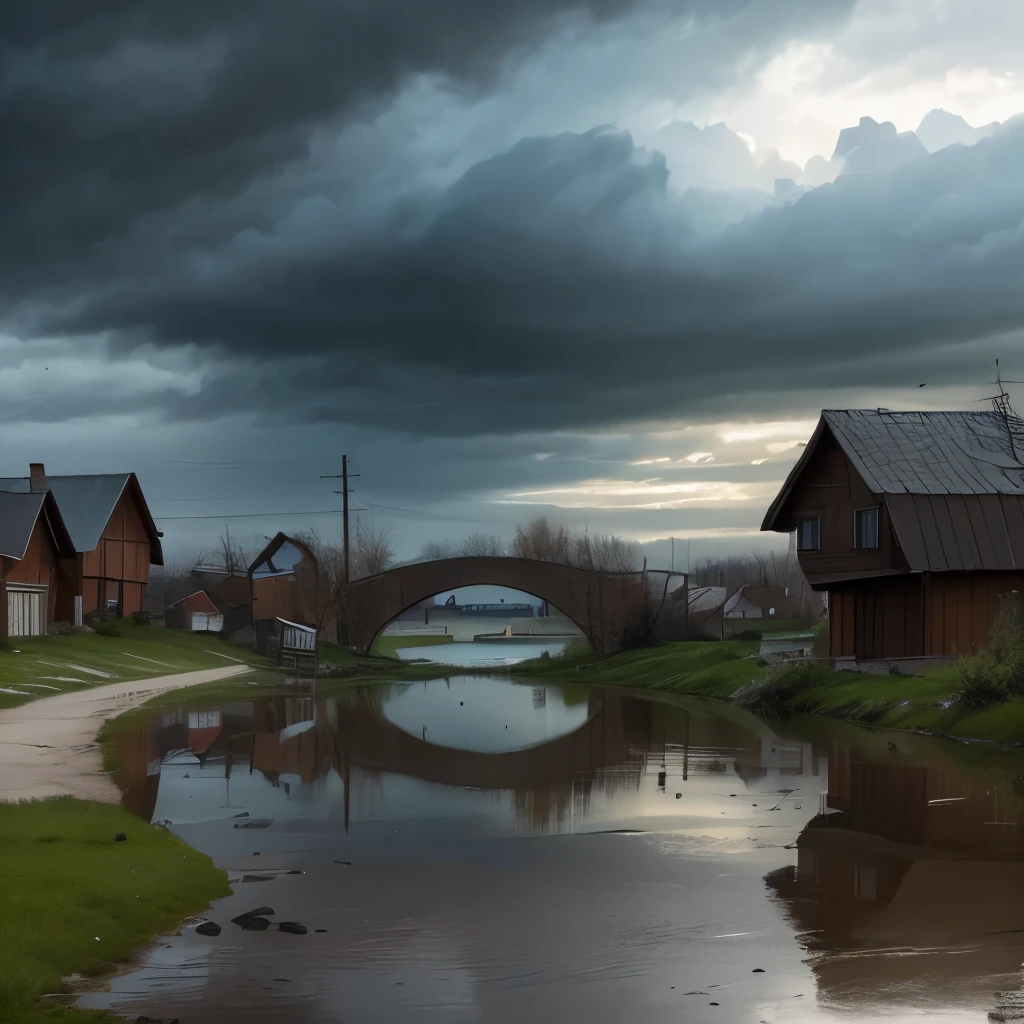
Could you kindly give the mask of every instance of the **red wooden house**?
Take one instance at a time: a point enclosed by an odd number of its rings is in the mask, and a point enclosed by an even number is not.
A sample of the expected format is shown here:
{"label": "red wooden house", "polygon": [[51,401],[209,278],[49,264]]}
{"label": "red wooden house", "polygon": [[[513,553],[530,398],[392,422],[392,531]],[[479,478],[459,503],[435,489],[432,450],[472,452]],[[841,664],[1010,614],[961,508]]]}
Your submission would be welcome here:
{"label": "red wooden house", "polygon": [[49,492],[23,494],[0,491],[0,639],[16,636],[45,634],[53,621],[61,597],[72,593],[72,584],[63,567],[74,558],[74,547],[53,497]]}
{"label": "red wooden house", "polygon": [[54,618],[80,624],[91,611],[126,616],[142,609],[150,565],[163,565],[161,534],[156,528],[135,474],[77,475],[47,477],[42,464],[31,464],[29,477],[0,479],[0,490],[34,495],[51,492],[73,545],[73,554],[62,558],[61,564],[70,586],[58,588]]}
{"label": "red wooden house", "polygon": [[831,655],[838,658],[877,659],[968,654],[982,646],[1005,596],[1024,587],[1024,421],[995,412],[890,412],[886,410],[823,411],[817,428],[764,519],[762,530],[796,533],[799,563],[813,589],[828,591]]}

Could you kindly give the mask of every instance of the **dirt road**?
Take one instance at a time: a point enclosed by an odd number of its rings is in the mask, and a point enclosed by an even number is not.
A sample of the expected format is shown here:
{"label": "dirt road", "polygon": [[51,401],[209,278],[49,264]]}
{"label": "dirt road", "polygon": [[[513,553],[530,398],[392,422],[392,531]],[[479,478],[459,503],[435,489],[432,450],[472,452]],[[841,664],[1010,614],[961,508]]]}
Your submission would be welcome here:
{"label": "dirt road", "polygon": [[99,747],[96,737],[105,720],[136,707],[158,693],[182,687],[224,679],[251,670],[243,664],[107,685],[53,696],[0,712],[0,801],[20,800],[59,795],[116,803],[121,795],[109,777],[102,773]]}

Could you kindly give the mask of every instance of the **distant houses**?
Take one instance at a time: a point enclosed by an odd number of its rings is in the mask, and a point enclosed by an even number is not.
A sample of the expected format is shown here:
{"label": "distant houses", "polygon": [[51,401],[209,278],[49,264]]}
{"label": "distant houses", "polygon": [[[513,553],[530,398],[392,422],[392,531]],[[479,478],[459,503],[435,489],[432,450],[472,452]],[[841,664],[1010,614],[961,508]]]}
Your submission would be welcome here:
{"label": "distant houses", "polygon": [[796,531],[798,560],[812,588],[828,594],[831,657],[863,661],[970,654],[984,644],[997,613],[1011,594],[1024,588],[1024,421],[1003,412],[892,412],[880,410],[824,410],[811,439],[767,513],[761,529],[779,532]]}
{"label": "distant houses", "polygon": [[192,632],[210,632],[220,634],[224,628],[224,616],[207,591],[199,590],[167,607],[164,613],[164,623],[166,628],[180,629]]}
{"label": "distant houses", "polygon": [[126,616],[142,609],[151,565],[163,565],[161,535],[154,523],[135,474],[71,475],[48,477],[42,464],[31,464],[28,478],[0,478],[0,581],[0,636],[44,635],[54,621],[64,621],[80,626],[91,613]]}

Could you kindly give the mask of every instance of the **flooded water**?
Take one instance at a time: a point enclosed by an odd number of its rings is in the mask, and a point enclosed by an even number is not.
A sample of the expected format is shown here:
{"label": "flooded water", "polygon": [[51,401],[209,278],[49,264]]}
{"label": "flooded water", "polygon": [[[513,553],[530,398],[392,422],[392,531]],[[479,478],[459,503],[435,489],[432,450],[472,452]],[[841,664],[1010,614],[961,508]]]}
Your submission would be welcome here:
{"label": "flooded water", "polygon": [[514,637],[484,641],[456,642],[419,647],[400,648],[397,653],[401,660],[424,660],[457,667],[473,667],[506,666],[541,657],[545,653],[553,656],[561,653],[567,644],[579,638],[573,637],[542,638],[538,637]]}
{"label": "flooded water", "polygon": [[[159,714],[119,741],[126,806],[145,821],[159,821],[228,870],[235,893],[208,912],[221,934],[201,936],[192,925],[147,954],[142,969],[117,980],[112,993],[87,995],[83,1004],[191,1022],[546,1022],[813,1021],[982,1021],[1019,1012],[1024,954],[1024,756],[911,736],[873,733],[816,718],[770,725],[723,703],[697,699],[663,700],[623,689],[545,686],[499,678],[453,676],[429,682],[350,689],[328,698],[306,694]],[[298,922],[306,934],[278,930],[277,922]]]}

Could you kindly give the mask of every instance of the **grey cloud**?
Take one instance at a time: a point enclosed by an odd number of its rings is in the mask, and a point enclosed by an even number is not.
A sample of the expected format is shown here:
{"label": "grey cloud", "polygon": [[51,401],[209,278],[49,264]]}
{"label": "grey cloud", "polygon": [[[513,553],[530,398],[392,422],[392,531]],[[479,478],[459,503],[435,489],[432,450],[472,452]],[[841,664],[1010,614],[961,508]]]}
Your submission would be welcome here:
{"label": "grey cloud", "polygon": [[174,399],[175,416],[209,415],[213,394],[219,409],[258,405],[267,414],[443,434],[629,425],[707,410],[771,388],[822,388],[861,376],[867,383],[919,377],[917,359],[941,346],[1021,327],[1024,305],[1019,286],[1024,187],[1016,170],[1024,157],[1024,128],[1012,126],[970,148],[949,148],[885,173],[845,175],[795,202],[762,210],[709,239],[693,229],[685,201],[667,189],[669,169],[661,155],[637,149],[628,134],[610,129],[526,141],[470,170],[454,186],[417,200],[414,214],[405,224],[383,223],[371,238],[303,251],[277,238],[244,270],[214,276],[184,273],[153,282],[134,282],[44,326],[74,332],[110,330],[168,345],[192,343],[232,357],[199,395]]}

